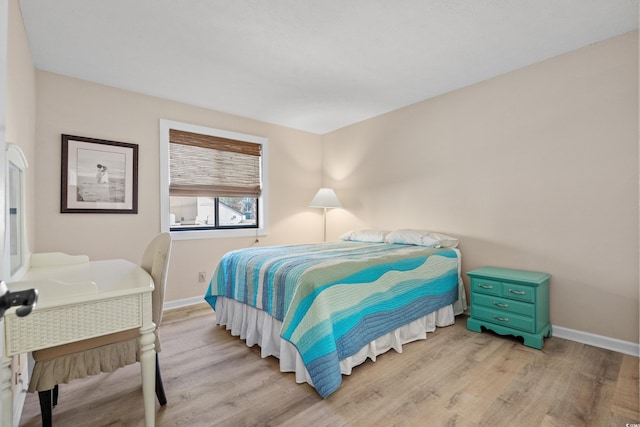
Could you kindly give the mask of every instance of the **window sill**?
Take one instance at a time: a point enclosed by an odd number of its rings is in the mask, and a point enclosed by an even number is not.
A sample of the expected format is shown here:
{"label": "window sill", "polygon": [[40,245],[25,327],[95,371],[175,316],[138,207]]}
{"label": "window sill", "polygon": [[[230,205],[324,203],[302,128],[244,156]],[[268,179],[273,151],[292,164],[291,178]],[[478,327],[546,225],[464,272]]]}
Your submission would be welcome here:
{"label": "window sill", "polygon": [[202,239],[223,238],[246,237],[263,237],[267,235],[267,230],[263,228],[253,228],[249,229],[228,229],[206,230],[196,230],[170,231],[172,240],[189,240]]}

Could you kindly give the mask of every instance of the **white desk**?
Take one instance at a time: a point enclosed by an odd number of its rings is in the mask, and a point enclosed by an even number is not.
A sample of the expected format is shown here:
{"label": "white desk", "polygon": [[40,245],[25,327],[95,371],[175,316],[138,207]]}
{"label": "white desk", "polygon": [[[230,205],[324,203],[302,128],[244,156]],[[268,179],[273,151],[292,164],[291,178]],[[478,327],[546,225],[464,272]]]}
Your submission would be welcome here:
{"label": "white desk", "polygon": [[153,427],[155,422],[155,325],[152,321],[152,293],[154,286],[152,277],[140,266],[125,260],[103,260],[61,265],[32,266],[20,281],[7,284],[11,291],[35,288],[39,291],[38,303],[33,311],[27,317],[17,317],[15,307],[6,311],[4,319],[4,351],[2,363],[2,390],[3,408],[2,427],[11,427],[13,421],[12,406],[13,398],[10,386],[11,374],[11,356],[138,327],[141,334],[141,354],[140,358],[146,427]]}

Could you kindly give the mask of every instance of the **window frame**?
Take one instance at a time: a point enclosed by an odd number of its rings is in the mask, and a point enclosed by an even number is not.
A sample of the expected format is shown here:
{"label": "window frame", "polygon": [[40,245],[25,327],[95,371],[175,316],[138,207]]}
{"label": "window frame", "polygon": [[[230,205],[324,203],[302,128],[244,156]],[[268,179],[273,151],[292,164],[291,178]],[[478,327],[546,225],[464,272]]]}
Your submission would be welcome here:
{"label": "window frame", "polygon": [[[214,238],[243,237],[265,236],[267,234],[268,216],[268,138],[239,133],[160,118],[160,220],[162,232],[170,232],[173,240],[184,240]],[[171,230],[169,217],[170,213],[169,178],[169,129],[178,130],[256,143],[262,145],[261,163],[262,187],[261,194],[258,198],[258,227],[242,228],[228,228]]]}

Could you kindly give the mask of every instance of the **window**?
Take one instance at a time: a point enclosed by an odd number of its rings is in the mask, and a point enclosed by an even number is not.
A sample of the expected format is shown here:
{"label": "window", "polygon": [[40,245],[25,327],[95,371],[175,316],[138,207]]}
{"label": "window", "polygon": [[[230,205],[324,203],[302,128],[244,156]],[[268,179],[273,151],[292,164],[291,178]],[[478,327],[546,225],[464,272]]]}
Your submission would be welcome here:
{"label": "window", "polygon": [[162,231],[171,231],[174,238],[195,238],[257,235],[266,233],[266,197],[267,189],[265,176],[267,153],[267,139],[260,137],[165,120],[160,120],[161,150],[161,193]]}

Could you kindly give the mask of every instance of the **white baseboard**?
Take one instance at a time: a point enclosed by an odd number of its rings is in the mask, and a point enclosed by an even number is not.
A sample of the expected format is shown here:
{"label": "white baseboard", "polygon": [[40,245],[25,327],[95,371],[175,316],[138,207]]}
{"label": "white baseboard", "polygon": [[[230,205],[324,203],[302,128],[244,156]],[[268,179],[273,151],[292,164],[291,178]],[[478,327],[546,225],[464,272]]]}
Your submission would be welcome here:
{"label": "white baseboard", "polygon": [[163,309],[167,310],[179,308],[200,304],[205,302],[203,295],[202,296],[194,297],[179,300],[169,301],[165,301]]}
{"label": "white baseboard", "polygon": [[553,325],[552,328],[552,335],[556,337],[565,339],[593,346],[626,354],[637,357],[640,357],[640,345],[636,343],[621,340],[571,329]]}

